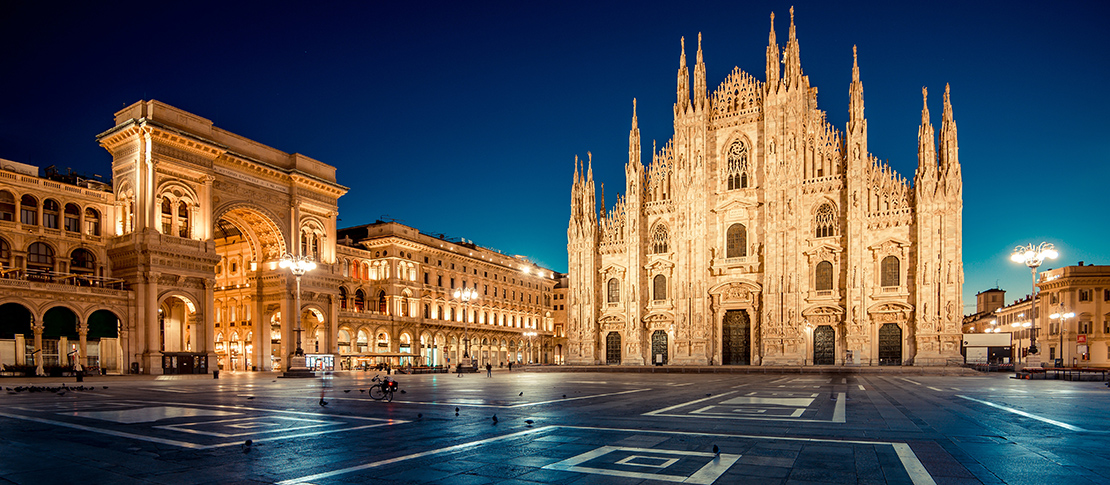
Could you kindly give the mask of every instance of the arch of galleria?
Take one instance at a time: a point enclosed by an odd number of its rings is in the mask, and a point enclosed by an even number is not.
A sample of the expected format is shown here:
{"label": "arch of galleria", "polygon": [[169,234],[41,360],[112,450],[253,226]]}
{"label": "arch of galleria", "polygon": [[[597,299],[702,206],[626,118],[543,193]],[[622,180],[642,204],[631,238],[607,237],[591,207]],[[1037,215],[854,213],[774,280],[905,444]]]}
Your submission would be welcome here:
{"label": "arch of galleria", "polygon": [[[43,372],[80,366],[106,372],[202,373],[214,370],[286,370],[299,340],[313,369],[348,369],[388,362],[394,365],[449,366],[471,357],[478,363],[553,362],[561,350],[553,346],[552,291],[556,281],[551,271],[464,240],[446,240],[391,221],[337,230],[337,200],[349,190],[336,182],[336,168],[300,154],[288,154],[213,126],[211,121],[154,100],[138,102],[115,113],[115,126],[97,137],[112,157],[112,184],[65,175],[0,159],[0,357],[6,368]],[[286,254],[309,257],[319,265],[301,278],[301,306],[296,309],[295,278],[278,264]],[[475,290],[479,298],[463,303],[452,295],[461,287]],[[300,312],[302,333],[296,330],[294,313]]]}
{"label": "arch of galleria", "polygon": [[678,69],[673,138],[654,150],[648,167],[641,162],[641,143],[634,101],[624,192],[612,206],[598,209],[591,160],[576,161],[568,235],[567,364],[912,365],[946,365],[960,362],[962,303],[962,182],[953,109],[945,86],[938,144],[927,105],[923,107],[918,137],[918,166],[911,183],[869,152],[860,68],[854,59],[849,90],[849,120],[843,132],[832,126],[817,105],[817,91],[803,73],[792,11],[786,47],[778,45],[772,13],[764,82],[736,67],[713,93],[707,90],[700,34],[691,82],[683,43]]}

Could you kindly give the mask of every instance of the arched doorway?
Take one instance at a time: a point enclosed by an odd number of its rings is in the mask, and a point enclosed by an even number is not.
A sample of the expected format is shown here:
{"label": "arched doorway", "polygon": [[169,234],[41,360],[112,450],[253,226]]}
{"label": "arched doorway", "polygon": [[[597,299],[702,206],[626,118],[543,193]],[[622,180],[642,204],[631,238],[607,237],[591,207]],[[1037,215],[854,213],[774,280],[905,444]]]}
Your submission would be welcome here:
{"label": "arched doorway", "polygon": [[750,337],[750,320],[746,310],[729,310],[725,313],[722,325],[722,365],[750,365],[751,346]]}
{"label": "arched doorway", "polygon": [[879,335],[878,339],[879,345],[879,365],[902,365],[902,332],[900,327],[895,323],[885,323],[879,330]]}
{"label": "arched doorway", "polygon": [[829,325],[820,325],[813,331],[814,346],[813,353],[814,365],[835,365],[835,330]]}
{"label": "arched doorway", "polygon": [[172,296],[164,299],[159,308],[159,328],[161,345],[159,350],[163,352],[191,352],[198,348],[192,326],[196,317],[196,305],[187,298],[179,296]]}
{"label": "arched doorway", "polygon": [[[54,307],[47,311],[43,317],[42,348],[43,366],[71,365],[70,359],[77,357],[78,334],[77,329],[77,315],[67,307]],[[68,355],[68,359],[63,359],[64,355]]]}
{"label": "arched doorway", "polygon": [[607,364],[621,364],[621,337],[619,333],[614,331],[609,333],[606,338],[606,360]]}
{"label": "arched doorway", "polygon": [[662,330],[657,330],[653,332],[651,339],[651,346],[652,350],[651,355],[651,363],[653,364],[664,365],[668,363],[668,345],[666,332]]}
{"label": "arched doorway", "polygon": [[82,364],[90,371],[98,368],[107,371],[118,371],[122,356],[118,341],[120,320],[113,312],[106,310],[99,310],[89,315],[86,338],[86,361]]}

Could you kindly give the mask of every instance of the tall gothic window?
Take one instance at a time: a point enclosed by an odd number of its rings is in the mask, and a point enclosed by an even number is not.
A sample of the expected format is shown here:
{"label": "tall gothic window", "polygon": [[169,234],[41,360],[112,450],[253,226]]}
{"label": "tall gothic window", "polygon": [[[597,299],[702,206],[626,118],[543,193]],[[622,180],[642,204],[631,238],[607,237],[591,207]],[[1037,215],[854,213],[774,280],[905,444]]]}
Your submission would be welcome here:
{"label": "tall gothic window", "polygon": [[348,309],[348,294],[346,288],[340,287],[339,290],[339,299],[340,307],[343,311]]}
{"label": "tall gothic window", "polygon": [[386,295],[384,291],[380,291],[378,297],[378,312],[382,314],[387,313],[387,302]]}
{"label": "tall gothic window", "polygon": [[727,167],[728,171],[726,175],[729,190],[744,188],[749,187],[749,152],[747,147],[742,141],[736,141],[730,146],[727,156]]}
{"label": "tall gothic window", "polygon": [[833,290],[833,284],[832,280],[833,274],[833,267],[831,262],[827,261],[822,261],[816,265],[815,280],[815,289],[819,291]]}
{"label": "tall gothic window", "polygon": [[172,235],[172,226],[173,218],[171,201],[167,198],[163,198],[161,204],[161,212],[162,234]]}
{"label": "tall gothic window", "polygon": [[881,286],[886,287],[895,287],[900,285],[900,262],[898,258],[894,256],[886,256],[881,262]]}
{"label": "tall gothic window", "polygon": [[746,256],[746,227],[742,224],[737,223],[730,226],[726,233],[726,258],[742,257]]}
{"label": "tall gothic window", "polygon": [[362,289],[358,289],[355,294],[354,305],[354,310],[357,312],[363,312],[365,304],[365,298],[364,293]]}
{"label": "tall gothic window", "polygon": [[181,201],[178,206],[178,236],[184,238],[189,238],[189,210],[187,204],[183,201]]}
{"label": "tall gothic window", "polygon": [[666,253],[668,250],[668,233],[666,228],[663,224],[658,224],[653,232],[652,241],[652,253],[657,254]]}
{"label": "tall gothic window", "polygon": [[837,216],[831,204],[825,203],[819,207],[815,215],[815,236],[819,238],[828,237],[836,236],[836,230]]}
{"label": "tall gothic window", "polygon": [[661,275],[656,275],[653,279],[653,300],[664,300],[667,298],[667,294],[666,277],[660,274]]}
{"label": "tall gothic window", "polygon": [[607,301],[611,303],[620,302],[620,288],[619,281],[615,278],[611,278],[608,282],[608,296]]}

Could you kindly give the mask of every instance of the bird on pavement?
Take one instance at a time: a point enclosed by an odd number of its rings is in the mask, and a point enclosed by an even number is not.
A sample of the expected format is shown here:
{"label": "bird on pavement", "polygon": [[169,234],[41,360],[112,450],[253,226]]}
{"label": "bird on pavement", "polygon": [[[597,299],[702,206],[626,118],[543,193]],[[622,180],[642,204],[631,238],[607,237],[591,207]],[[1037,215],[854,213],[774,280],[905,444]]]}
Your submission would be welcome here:
{"label": "bird on pavement", "polygon": [[365,390],[363,389],[359,389],[360,394],[361,393],[365,393]]}
{"label": "bird on pavement", "polygon": [[249,396],[245,399],[252,400],[256,398],[253,396]]}
{"label": "bird on pavement", "polygon": [[523,392],[520,392],[518,396],[523,396]]}
{"label": "bird on pavement", "polygon": [[565,399],[566,398],[566,394],[564,394],[561,396]]}
{"label": "bird on pavement", "polygon": [[420,419],[422,418],[422,413],[418,413],[417,418]]}
{"label": "bird on pavement", "polygon": [[344,393],[348,393],[352,391],[349,390],[344,390]]}
{"label": "bird on pavement", "polygon": [[492,416],[492,420],[494,424],[497,424],[498,420],[497,416],[495,414]]}
{"label": "bird on pavement", "polygon": [[319,401],[319,405],[321,406],[325,406],[329,403],[328,402],[322,399]]}
{"label": "bird on pavement", "polygon": [[534,421],[530,419],[526,419],[525,422],[526,424],[531,425],[535,422]]}
{"label": "bird on pavement", "polygon": [[719,455],[720,454],[719,447],[715,444],[713,447],[713,451],[715,455]]}
{"label": "bird on pavement", "polygon": [[252,444],[252,440],[249,439],[244,442],[243,447],[243,453],[249,453],[251,450]]}
{"label": "bird on pavement", "polygon": [[712,395],[711,393],[707,393],[706,396],[706,397],[710,397]]}

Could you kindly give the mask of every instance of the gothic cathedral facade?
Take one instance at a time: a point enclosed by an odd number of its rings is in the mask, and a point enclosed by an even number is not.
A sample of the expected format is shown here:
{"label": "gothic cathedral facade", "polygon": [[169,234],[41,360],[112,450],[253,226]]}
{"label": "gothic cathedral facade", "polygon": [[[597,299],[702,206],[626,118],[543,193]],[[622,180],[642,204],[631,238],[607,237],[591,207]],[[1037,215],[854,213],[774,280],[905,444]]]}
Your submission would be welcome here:
{"label": "gothic cathedral facade", "polygon": [[792,10],[786,48],[777,45],[772,13],[764,83],[736,67],[711,95],[707,90],[700,35],[691,89],[683,42],[678,73],[673,138],[653,152],[649,167],[641,162],[641,144],[634,103],[624,192],[611,207],[597,209],[591,159],[576,162],[568,231],[567,364],[682,365],[946,365],[960,362],[962,303],[962,182],[955,122],[946,85],[938,144],[926,103],[919,130],[918,165],[912,184],[869,152],[863,93],[854,51],[848,122],[843,133],[831,125],[816,104],[817,90],[802,72]]}

